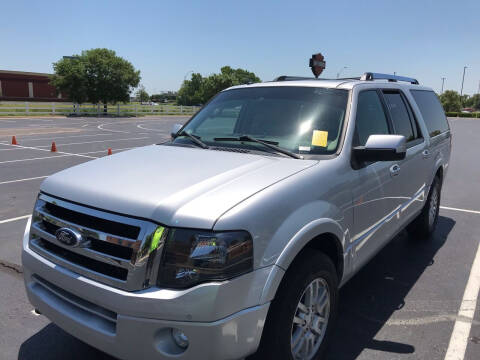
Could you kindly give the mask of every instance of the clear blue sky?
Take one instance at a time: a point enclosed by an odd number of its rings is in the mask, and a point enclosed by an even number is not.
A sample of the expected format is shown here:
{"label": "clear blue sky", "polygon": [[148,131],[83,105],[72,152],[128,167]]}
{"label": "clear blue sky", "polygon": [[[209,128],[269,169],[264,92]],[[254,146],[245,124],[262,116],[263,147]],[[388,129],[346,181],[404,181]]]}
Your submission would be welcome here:
{"label": "clear blue sky", "polygon": [[75,54],[86,48],[104,47],[112,49],[141,70],[142,82],[150,93],[165,90],[177,90],[190,69],[205,75],[216,72],[224,65],[244,68],[254,72],[263,80],[270,80],[279,75],[311,75],[307,62],[312,53],[320,51],[325,55],[327,67],[321,77],[335,77],[340,67],[349,66],[342,76],[359,75],[366,71],[393,73],[416,77],[423,83],[439,91],[442,76],[446,77],[446,89],[460,90],[463,66],[468,65],[464,89],[469,95],[477,91],[480,79],[480,0],[438,0],[312,1],[290,0],[264,1],[256,0],[222,1],[119,1],[49,1],[3,1],[1,8],[0,25],[2,37],[0,55],[0,69],[42,72],[52,72],[52,63],[65,55]]}

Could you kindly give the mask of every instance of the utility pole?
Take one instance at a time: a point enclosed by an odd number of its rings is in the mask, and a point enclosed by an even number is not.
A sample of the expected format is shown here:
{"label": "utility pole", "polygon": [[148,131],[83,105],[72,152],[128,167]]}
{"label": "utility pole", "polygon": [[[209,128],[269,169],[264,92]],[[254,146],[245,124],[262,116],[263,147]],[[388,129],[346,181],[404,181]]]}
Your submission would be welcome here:
{"label": "utility pole", "polygon": [[[463,71],[463,73],[462,82],[460,95],[462,96],[463,95],[463,91],[464,83],[465,73],[467,66],[464,66]],[[463,104],[463,101],[462,102]]]}
{"label": "utility pole", "polygon": [[477,94],[480,94],[480,81],[479,79],[479,84]]}
{"label": "utility pole", "polygon": [[443,94],[444,88],[444,83],[446,78],[444,77],[441,78],[442,80],[441,94]]}

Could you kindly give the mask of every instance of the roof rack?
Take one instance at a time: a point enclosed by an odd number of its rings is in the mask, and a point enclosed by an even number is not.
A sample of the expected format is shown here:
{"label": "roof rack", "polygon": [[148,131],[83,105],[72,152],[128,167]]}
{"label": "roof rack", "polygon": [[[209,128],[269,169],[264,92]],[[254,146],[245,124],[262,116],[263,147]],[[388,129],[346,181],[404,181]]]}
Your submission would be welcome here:
{"label": "roof rack", "polygon": [[[401,76],[387,74],[367,72],[360,77],[352,77],[333,79],[331,80],[359,80],[366,81],[383,80],[387,80],[390,82],[395,82],[399,81],[406,82],[417,85],[419,84],[418,80],[412,78]],[[330,80],[328,79],[316,78],[312,77],[308,77],[292,76],[283,75],[274,79],[273,81],[287,81],[310,80]]]}
{"label": "roof rack", "polygon": [[363,74],[363,76],[359,79],[362,80],[366,81],[381,80],[387,80],[391,82],[395,82],[399,81],[408,82],[412,84],[418,85],[419,83],[417,79],[407,77],[394,75],[378,73],[367,72]]}
{"label": "roof rack", "polygon": [[273,80],[274,82],[277,81],[288,81],[305,80],[322,80],[317,78],[311,77],[303,77],[295,76],[281,75],[283,76],[279,76]]}

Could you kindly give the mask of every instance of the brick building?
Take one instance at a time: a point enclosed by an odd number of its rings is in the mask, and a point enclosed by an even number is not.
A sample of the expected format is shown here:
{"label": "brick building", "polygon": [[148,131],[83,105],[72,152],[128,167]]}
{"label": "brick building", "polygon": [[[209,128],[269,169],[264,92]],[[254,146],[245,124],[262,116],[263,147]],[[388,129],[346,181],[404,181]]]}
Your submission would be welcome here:
{"label": "brick building", "polygon": [[49,84],[49,78],[50,74],[15,71],[0,70],[0,101],[67,101],[67,99],[62,98],[62,94],[57,94],[55,88]]}

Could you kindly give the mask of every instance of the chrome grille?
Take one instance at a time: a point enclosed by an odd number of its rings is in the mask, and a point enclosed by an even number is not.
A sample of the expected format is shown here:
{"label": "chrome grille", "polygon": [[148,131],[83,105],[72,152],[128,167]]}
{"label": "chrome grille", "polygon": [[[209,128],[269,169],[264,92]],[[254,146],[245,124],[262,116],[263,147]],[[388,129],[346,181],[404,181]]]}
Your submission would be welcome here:
{"label": "chrome grille", "polygon": [[[158,242],[159,246],[154,248],[152,244],[153,234],[159,225],[151,222],[99,210],[76,204],[44,194],[40,194],[34,209],[30,234],[30,248],[38,254],[59,265],[81,275],[106,284],[129,291],[140,290],[154,284],[158,265],[163,241]],[[77,247],[67,245],[57,240],[55,233],[59,228],[67,228],[78,232],[86,241]],[[164,231],[163,236],[168,232]]]}

